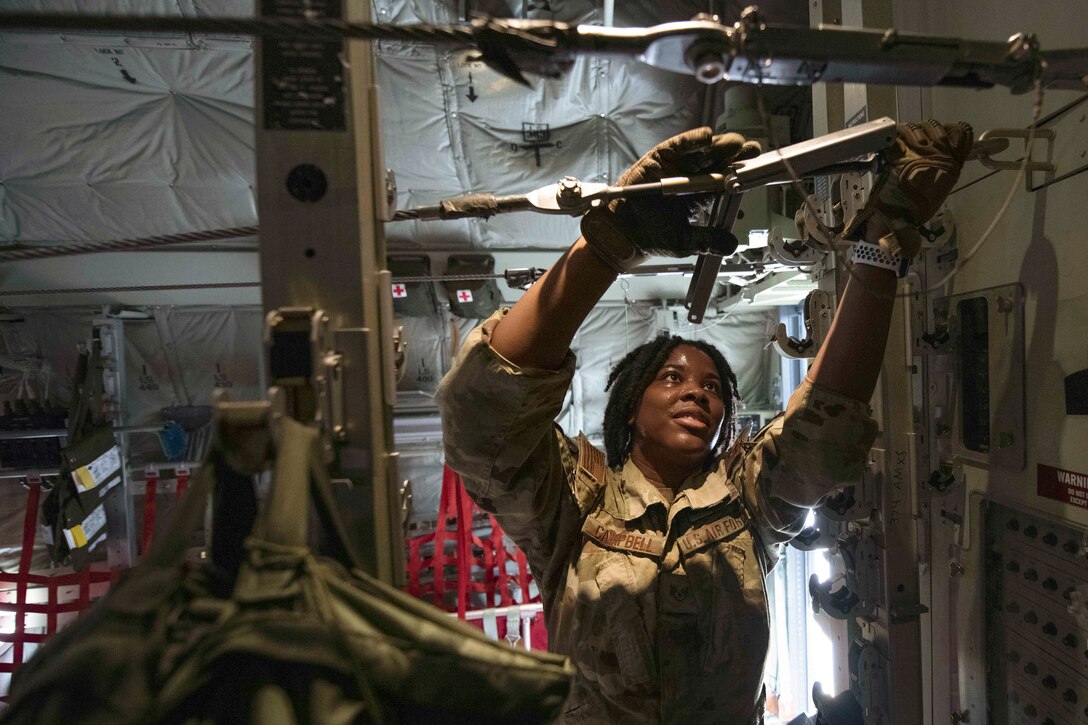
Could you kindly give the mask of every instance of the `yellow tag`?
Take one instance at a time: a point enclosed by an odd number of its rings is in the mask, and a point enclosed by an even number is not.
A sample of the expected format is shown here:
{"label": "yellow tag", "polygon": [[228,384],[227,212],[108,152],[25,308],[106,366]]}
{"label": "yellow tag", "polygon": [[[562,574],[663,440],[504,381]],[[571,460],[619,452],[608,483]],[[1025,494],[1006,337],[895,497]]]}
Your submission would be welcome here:
{"label": "yellow tag", "polygon": [[95,487],[97,483],[94,478],[88,467],[84,466],[76,470],[73,474],[81,488],[85,490],[89,490]]}
{"label": "yellow tag", "polygon": [[71,532],[75,546],[70,548],[77,548],[85,546],[87,542],[82,525],[78,525],[68,530]]}

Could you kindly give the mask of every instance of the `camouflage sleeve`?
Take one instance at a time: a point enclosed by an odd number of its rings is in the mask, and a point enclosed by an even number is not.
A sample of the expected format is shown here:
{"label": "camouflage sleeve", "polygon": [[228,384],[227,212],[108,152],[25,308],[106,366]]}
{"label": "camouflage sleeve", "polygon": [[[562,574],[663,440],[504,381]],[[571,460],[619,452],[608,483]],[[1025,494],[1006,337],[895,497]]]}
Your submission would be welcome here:
{"label": "camouflage sleeve", "polygon": [[806,378],[791,396],[786,412],[764,427],[731,468],[731,477],[742,491],[747,508],[755,520],[765,546],[770,549],[800,533],[809,508],[816,506],[825,495],[860,479],[870,450],[879,429],[867,404],[816,385]]}
{"label": "camouflage sleeve", "polygon": [[461,475],[466,489],[480,507],[496,515],[507,534],[525,551],[531,563],[546,544],[563,504],[574,462],[572,444],[554,422],[573,376],[575,357],[570,351],[558,371],[521,368],[502,357],[490,346],[490,335],[507,310],[500,310],[470,334],[450,371],[443,377],[436,394],[442,422],[446,463]]}

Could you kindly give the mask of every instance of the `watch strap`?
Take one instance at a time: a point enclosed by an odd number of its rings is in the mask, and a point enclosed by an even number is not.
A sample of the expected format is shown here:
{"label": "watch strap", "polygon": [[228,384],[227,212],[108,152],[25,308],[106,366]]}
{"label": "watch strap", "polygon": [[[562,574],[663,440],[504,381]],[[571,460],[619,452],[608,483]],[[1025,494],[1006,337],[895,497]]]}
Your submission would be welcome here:
{"label": "watch strap", "polygon": [[863,241],[858,241],[853,244],[851,255],[851,262],[855,264],[862,264],[891,270],[900,278],[905,276],[911,259],[890,254],[879,245]]}

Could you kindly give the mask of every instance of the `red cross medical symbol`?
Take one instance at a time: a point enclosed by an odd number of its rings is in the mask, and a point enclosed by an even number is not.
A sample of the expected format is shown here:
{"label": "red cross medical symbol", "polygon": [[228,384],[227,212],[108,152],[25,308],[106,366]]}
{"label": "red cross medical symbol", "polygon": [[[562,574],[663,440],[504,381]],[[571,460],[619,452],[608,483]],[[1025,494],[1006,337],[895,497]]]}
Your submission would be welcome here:
{"label": "red cross medical symbol", "polygon": [[472,294],[470,290],[459,290],[457,293],[457,297],[460,302],[471,302],[473,299]]}
{"label": "red cross medical symbol", "polygon": [[404,285],[400,284],[392,284],[392,296],[395,298],[403,298],[407,297],[407,291]]}

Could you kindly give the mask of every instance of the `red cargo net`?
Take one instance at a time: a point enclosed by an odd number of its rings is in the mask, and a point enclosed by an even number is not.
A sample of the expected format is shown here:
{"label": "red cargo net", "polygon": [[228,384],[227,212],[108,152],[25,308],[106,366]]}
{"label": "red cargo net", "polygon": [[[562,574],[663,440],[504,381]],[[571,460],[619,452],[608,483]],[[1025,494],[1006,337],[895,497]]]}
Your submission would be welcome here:
{"label": "red cargo net", "polygon": [[[12,622],[10,627],[0,627],[0,642],[10,644],[10,662],[6,656],[0,663],[0,673],[13,673],[27,658],[27,644],[40,644],[54,634],[78,613],[88,608],[93,601],[105,594],[109,586],[121,572],[86,569],[81,571],[56,575],[36,575],[31,573],[41,489],[41,478],[28,478],[28,491],[19,565],[17,573],[0,572],[0,585],[14,585],[14,589],[0,590],[0,612],[13,614],[13,617],[0,616],[4,620]],[[44,625],[31,628],[38,631],[28,631],[27,622],[28,615],[45,615]],[[40,598],[45,601],[29,601]]]}
{"label": "red cargo net", "polygon": [[[468,612],[540,602],[539,592],[529,596],[533,579],[524,553],[506,537],[495,518],[489,514],[490,534],[480,536],[473,530],[473,519],[484,513],[473,503],[465,490],[459,475],[445,466],[435,531],[407,540],[407,593],[430,602],[465,619]],[[493,636],[504,637],[513,642],[520,634],[508,632],[507,622],[516,621],[505,613],[487,620],[468,617],[472,624],[482,627]],[[546,633],[542,617],[538,612],[532,619],[531,646],[535,649],[546,649]],[[508,565],[512,561],[516,566],[516,573],[510,573]]]}

